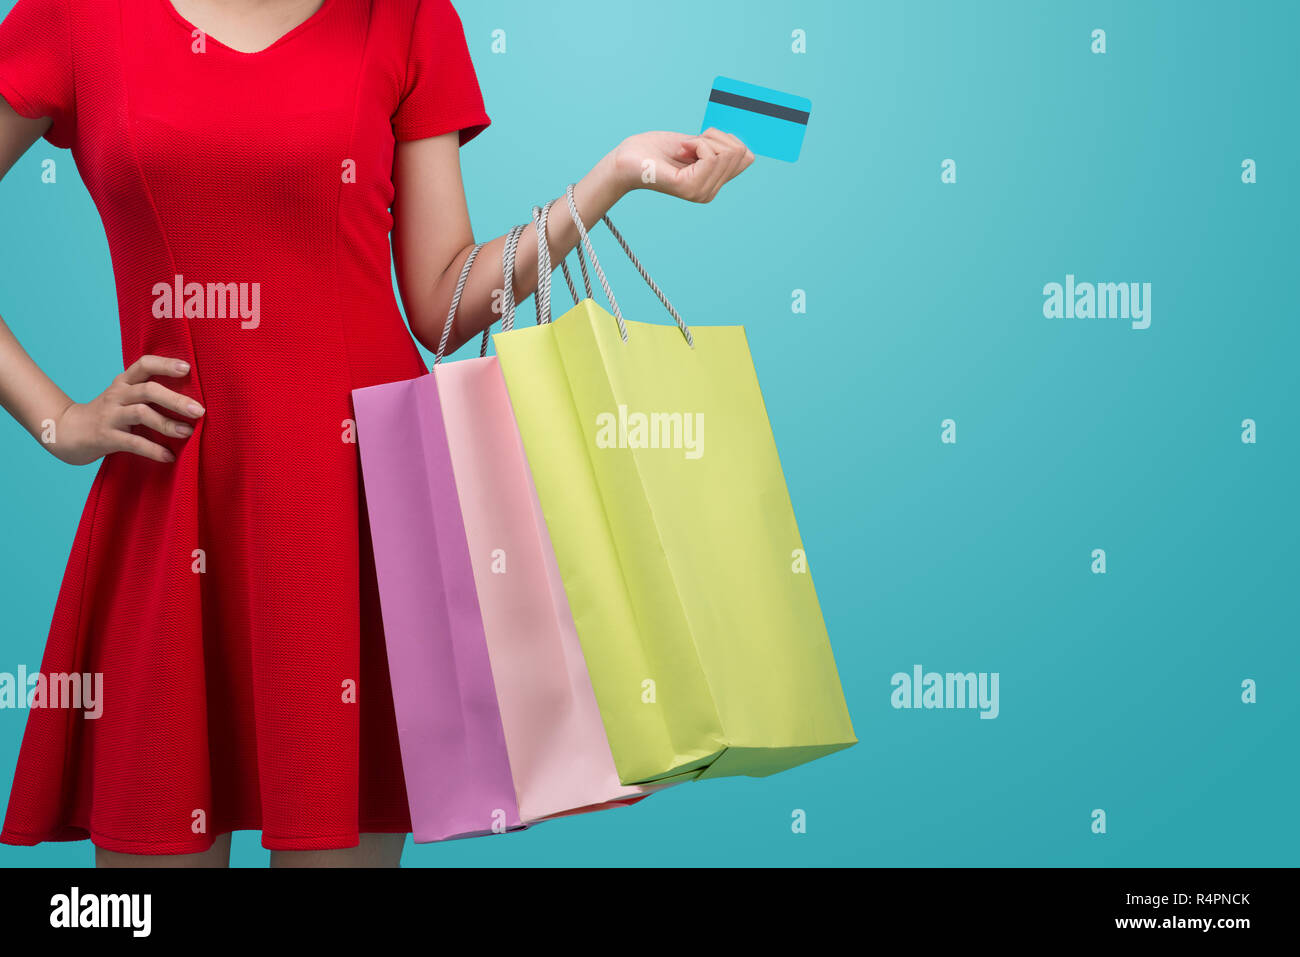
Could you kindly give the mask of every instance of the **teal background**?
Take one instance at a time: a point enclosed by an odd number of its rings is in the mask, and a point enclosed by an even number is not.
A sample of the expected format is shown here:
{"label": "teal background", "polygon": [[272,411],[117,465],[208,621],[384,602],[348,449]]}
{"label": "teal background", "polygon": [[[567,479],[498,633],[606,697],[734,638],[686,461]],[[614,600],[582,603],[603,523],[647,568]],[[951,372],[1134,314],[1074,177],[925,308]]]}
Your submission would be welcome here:
{"label": "teal background", "polygon": [[[690,323],[745,324],[859,737],[855,749],[769,779],[729,779],[678,788],[631,809],[554,822],[516,835],[408,848],[406,865],[1294,865],[1297,861],[1296,438],[1295,287],[1297,8],[1293,3],[660,1],[460,2],[493,126],[461,154],[476,233],[494,237],[583,173],[624,136],[646,129],[698,130],[712,78],[721,74],[809,97],[813,115],[798,164],[760,160],[707,207],[638,192],[613,217]],[[89,400],[121,368],[114,291],[103,229],[67,154],[40,142],[0,184],[0,311],[35,358],[74,398]],[[93,471],[59,464],[6,417],[0,417],[0,670],[37,669],[59,582]],[[890,708],[890,675],[919,663],[927,670],[1000,672],[1001,716]],[[1042,286],[1070,272],[1081,280],[1152,282],[1152,325],[1044,319]],[[630,318],[669,321],[600,229],[594,235]],[[87,864],[89,844],[0,847],[2,865]],[[0,774],[6,795],[27,712],[0,710]],[[256,832],[236,835],[235,864],[265,864]],[[59,184],[40,184],[40,161],[58,159]],[[1108,574],[1090,574],[1092,548],[1107,549]],[[940,444],[942,419],[957,420],[958,444]],[[807,290],[808,314],[791,314],[791,290]],[[1245,417],[1258,421],[1258,445],[1239,441]],[[1090,833],[1092,809],[1108,812],[1108,834]],[[1243,158],[1257,160],[1258,184],[1241,184]],[[1108,53],[1090,53],[1092,29],[1106,29]],[[943,159],[957,160],[958,183],[940,184]],[[1258,681],[1258,704],[1240,702],[1244,678]],[[491,54],[493,29],[507,30],[508,53]],[[807,811],[808,833],[791,834],[792,810]],[[807,30],[808,53],[790,52],[794,28]]]}

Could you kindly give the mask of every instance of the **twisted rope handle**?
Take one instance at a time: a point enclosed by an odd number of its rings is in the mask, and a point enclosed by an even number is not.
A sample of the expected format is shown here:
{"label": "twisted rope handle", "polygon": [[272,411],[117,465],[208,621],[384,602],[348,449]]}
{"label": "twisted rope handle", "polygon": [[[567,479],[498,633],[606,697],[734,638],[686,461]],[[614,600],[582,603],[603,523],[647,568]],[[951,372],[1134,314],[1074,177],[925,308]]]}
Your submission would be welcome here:
{"label": "twisted rope handle", "polygon": [[[592,261],[592,265],[613,311],[622,340],[626,343],[628,339],[626,324],[619,306],[600,263],[587,231],[576,206],[575,186],[571,183],[566,189],[566,197],[571,216],[579,233],[581,245],[585,245]],[[588,298],[590,298],[590,285],[588,284]],[[586,271],[584,265],[584,279],[586,279]]]}
{"label": "twisted rope handle", "polygon": [[460,274],[454,293],[435,358],[435,365],[441,362],[448,344],[454,321],[471,268],[484,244],[475,245],[468,256]]}
{"label": "twisted rope handle", "polygon": [[566,281],[575,305],[579,303],[580,299],[578,293],[568,269],[567,262],[562,259],[560,263],[560,267]]}
{"label": "twisted rope handle", "polygon": [[502,259],[504,282],[502,300],[502,332],[513,330],[515,314],[515,301],[513,288],[516,253],[520,237],[526,228],[523,224],[512,227],[507,235]]}
{"label": "twisted rope handle", "polygon": [[[594,296],[583,250],[585,244],[598,279],[615,316],[622,340],[628,342],[626,323],[577,208],[574,185],[569,184],[565,196],[570,213],[579,233],[580,241],[576,247],[587,299]],[[552,321],[551,296],[552,262],[549,249],[548,230],[550,209],[559,200],[551,200],[544,207],[532,207],[532,218],[537,232],[538,278],[535,302],[538,325]],[[515,225],[507,234],[502,259],[504,286],[502,292],[502,331],[513,330],[516,306],[513,287],[518,244],[527,225]],[[602,220],[643,279],[672,316],[690,347],[694,346],[693,333],[632,250],[609,216],[605,215]],[[435,365],[442,362],[471,268],[485,244],[479,243],[473,247],[461,270],[435,357]],[[559,265],[576,305],[580,297],[566,263],[562,258]],[[491,324],[482,334],[480,357],[487,355]]]}
{"label": "twisted rope handle", "polygon": [[[560,267],[573,299],[576,306],[581,300],[570,273],[566,259],[561,259]],[[592,298],[592,293],[589,277],[586,271],[586,265],[580,245],[575,247],[582,270],[586,291],[587,298]]]}
{"label": "twisted rope handle", "polygon": [[[619,327],[620,335],[625,343],[628,339],[626,324],[597,256],[589,236],[576,207],[575,188],[571,183],[565,191],[571,215],[577,227],[581,240],[577,247],[586,285],[588,298],[591,298],[591,287],[587,278],[585,265],[582,261],[582,245],[586,246],[601,285],[609,301]],[[694,348],[693,334],[688,326],[640,261],[606,214],[602,220],[608,228],[639,273],[674,319],[689,347]]]}
{"label": "twisted rope handle", "polygon": [[584,283],[586,298],[593,298],[593,290],[587,268],[586,262],[583,255],[581,243],[575,247]]}
{"label": "twisted rope handle", "polygon": [[671,303],[630,248],[624,238],[614,225],[608,215],[604,215],[603,221],[639,273],[672,316],[685,338],[689,346],[694,347],[693,334],[678,312]]}
{"label": "twisted rope handle", "polygon": [[537,289],[534,297],[538,325],[551,321],[551,293],[552,265],[550,256],[548,235],[549,213],[555,201],[553,200],[542,207],[534,206],[532,210],[533,219],[536,226],[538,248],[538,272]]}
{"label": "twisted rope handle", "polygon": [[[552,320],[551,297],[551,282],[553,267],[548,246],[545,252],[545,307],[538,301],[538,324],[548,323]],[[575,305],[581,301],[565,258],[558,263]],[[592,298],[592,289],[581,245],[575,247],[583,277],[587,298]],[[550,210],[559,199],[553,199],[542,208],[539,226],[542,235],[547,235],[547,226]],[[543,253],[539,248],[539,291],[542,287],[543,281],[541,274]],[[534,219],[537,220],[537,207],[534,207]]]}

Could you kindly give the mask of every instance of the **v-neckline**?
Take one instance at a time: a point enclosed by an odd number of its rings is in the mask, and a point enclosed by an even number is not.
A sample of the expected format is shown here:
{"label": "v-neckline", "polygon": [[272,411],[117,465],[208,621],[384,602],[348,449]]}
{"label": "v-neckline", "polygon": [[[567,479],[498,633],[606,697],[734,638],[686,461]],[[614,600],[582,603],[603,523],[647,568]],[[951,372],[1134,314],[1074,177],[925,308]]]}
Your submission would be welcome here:
{"label": "v-neckline", "polygon": [[179,23],[192,35],[196,32],[203,34],[206,40],[218,47],[240,57],[254,57],[269,53],[294,38],[319,21],[328,8],[333,4],[334,0],[324,0],[319,8],[306,19],[280,36],[267,46],[255,51],[243,51],[230,46],[212,34],[188,20],[175,6],[172,0],[158,0],[178,23]]}

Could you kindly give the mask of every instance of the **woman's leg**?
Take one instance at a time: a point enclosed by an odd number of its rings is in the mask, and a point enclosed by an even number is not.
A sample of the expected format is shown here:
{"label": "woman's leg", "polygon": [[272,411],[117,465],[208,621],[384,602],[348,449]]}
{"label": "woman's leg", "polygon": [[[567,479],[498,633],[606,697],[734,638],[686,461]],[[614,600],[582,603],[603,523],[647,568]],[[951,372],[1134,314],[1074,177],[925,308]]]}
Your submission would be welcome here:
{"label": "woman's leg", "polygon": [[96,868],[172,868],[177,867],[220,868],[228,867],[231,845],[231,835],[227,833],[217,837],[212,847],[206,852],[183,854],[133,854],[111,851],[95,847]]}
{"label": "woman's leg", "polygon": [[329,850],[303,851],[272,851],[270,864],[272,868],[289,867],[328,867],[395,868],[400,867],[400,860],[407,834],[366,833],[361,835],[358,847]]}

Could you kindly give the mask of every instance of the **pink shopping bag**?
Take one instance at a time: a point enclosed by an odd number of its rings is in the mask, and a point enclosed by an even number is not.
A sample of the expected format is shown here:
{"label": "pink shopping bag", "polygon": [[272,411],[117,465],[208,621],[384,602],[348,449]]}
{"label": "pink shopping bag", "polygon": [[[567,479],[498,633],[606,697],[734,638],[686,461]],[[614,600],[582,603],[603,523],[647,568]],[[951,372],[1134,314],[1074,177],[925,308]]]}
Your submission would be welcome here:
{"label": "pink shopping bag", "polygon": [[353,391],[353,399],[401,753],[415,842],[420,843],[501,832],[521,826],[489,658],[435,380],[425,377]]}
{"label": "pink shopping bag", "polygon": [[[501,371],[494,356],[434,365],[434,370],[468,544],[521,819],[528,823],[579,812],[627,805],[643,799],[652,789],[620,784],[612,756]],[[514,308],[512,286],[515,247],[522,226],[509,233],[505,257],[503,330],[512,326]],[[549,262],[543,250],[543,289],[538,300],[549,299]],[[549,209],[533,211],[543,235]]]}

